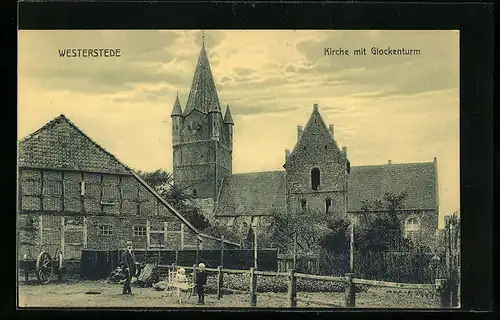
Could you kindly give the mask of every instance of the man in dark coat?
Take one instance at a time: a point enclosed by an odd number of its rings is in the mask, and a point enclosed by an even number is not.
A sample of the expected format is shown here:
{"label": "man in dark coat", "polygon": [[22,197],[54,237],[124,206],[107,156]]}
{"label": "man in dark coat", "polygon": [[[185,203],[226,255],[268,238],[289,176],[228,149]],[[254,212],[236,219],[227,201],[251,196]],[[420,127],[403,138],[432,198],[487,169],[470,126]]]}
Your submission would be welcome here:
{"label": "man in dark coat", "polygon": [[198,296],[198,304],[204,304],[204,286],[206,285],[207,277],[207,273],[205,269],[205,265],[201,262],[199,265],[199,270],[197,274],[196,275],[196,282],[195,280],[196,285],[196,289]]}
{"label": "man in dark coat", "polygon": [[132,244],[131,242],[127,242],[127,248],[123,254],[122,253],[122,258],[121,265],[125,273],[125,281],[123,289],[122,294],[132,294],[131,289],[131,277],[135,275],[136,271],[136,262],[135,257],[132,252]]}

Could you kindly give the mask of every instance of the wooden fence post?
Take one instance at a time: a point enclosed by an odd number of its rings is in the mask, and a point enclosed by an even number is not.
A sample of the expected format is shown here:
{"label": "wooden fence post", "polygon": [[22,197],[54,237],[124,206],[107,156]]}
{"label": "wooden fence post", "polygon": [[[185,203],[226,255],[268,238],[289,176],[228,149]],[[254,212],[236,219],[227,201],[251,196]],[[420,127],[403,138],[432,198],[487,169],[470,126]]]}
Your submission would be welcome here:
{"label": "wooden fence post", "polygon": [[195,264],[193,264],[193,280],[192,280],[194,285],[196,286],[196,281],[197,269],[196,271],[197,265]]}
{"label": "wooden fence post", "polygon": [[297,304],[296,295],[296,282],[295,269],[291,269],[289,274],[288,293],[288,297],[290,304],[290,308],[296,308]]}
{"label": "wooden fence post", "polygon": [[250,268],[250,303],[251,307],[253,307],[257,306],[257,297],[256,292],[257,280],[257,276],[255,273],[255,268],[251,267],[253,268]]}
{"label": "wooden fence post", "polygon": [[220,300],[222,296],[223,278],[222,266],[218,266],[217,271],[218,276],[217,291],[217,299]]}
{"label": "wooden fence post", "polygon": [[436,279],[435,281],[437,300],[438,301],[437,306],[439,308],[449,308],[450,306],[450,295],[448,283],[447,279]]}
{"label": "wooden fence post", "polygon": [[222,234],[221,239],[221,253],[220,264],[221,268],[223,266],[224,256],[224,237]]}
{"label": "wooden fence post", "polygon": [[346,276],[345,298],[345,305],[347,308],[351,308],[355,307],[355,286],[353,282],[353,275],[352,273],[348,273],[344,276]]}

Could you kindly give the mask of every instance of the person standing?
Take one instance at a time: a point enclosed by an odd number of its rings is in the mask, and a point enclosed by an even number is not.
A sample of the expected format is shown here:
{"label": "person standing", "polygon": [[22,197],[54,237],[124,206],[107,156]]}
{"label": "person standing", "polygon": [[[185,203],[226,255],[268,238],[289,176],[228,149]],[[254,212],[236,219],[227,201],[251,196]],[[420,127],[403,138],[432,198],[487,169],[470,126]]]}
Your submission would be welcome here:
{"label": "person standing", "polygon": [[199,270],[197,274],[196,275],[196,288],[198,296],[198,304],[204,304],[204,286],[206,285],[207,277],[207,273],[205,269],[205,264],[201,263],[199,265]]}
{"label": "person standing", "polygon": [[128,241],[130,242],[127,242],[127,247],[125,251],[122,255],[122,262],[121,264],[123,269],[125,273],[125,281],[123,289],[122,294],[132,294],[131,289],[131,278],[136,272],[136,262],[134,254],[132,252],[132,242]]}

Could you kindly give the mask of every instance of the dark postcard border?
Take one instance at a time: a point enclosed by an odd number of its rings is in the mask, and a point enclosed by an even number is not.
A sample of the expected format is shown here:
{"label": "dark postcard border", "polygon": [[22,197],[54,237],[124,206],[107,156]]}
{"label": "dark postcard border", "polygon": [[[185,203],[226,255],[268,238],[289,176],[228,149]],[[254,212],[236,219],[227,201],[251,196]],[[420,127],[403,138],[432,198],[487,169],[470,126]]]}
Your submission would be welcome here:
{"label": "dark postcard border", "polygon": [[[493,137],[493,5],[486,3],[351,3],[286,3],[231,3],[155,2],[147,3],[114,1],[106,3],[23,2],[19,4],[19,18],[18,25],[20,29],[244,29],[460,29],[461,69],[460,117],[461,143],[461,188],[462,240],[462,305],[464,309],[477,310],[492,310],[492,265]],[[10,199],[16,199],[15,194],[9,191]],[[12,225],[15,226],[15,216],[11,213]],[[12,148],[14,159],[15,166],[16,149]],[[11,169],[15,183],[15,168]],[[36,311],[37,316],[44,314]],[[17,111],[9,109],[15,115]]]}

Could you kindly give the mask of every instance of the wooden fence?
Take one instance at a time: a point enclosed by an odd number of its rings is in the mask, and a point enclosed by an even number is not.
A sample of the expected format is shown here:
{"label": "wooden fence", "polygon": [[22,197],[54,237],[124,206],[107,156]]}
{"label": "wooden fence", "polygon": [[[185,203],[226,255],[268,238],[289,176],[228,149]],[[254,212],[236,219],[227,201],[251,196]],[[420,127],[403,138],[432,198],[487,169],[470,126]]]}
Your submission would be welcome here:
{"label": "wooden fence", "polygon": [[[354,308],[356,299],[356,285],[366,285],[390,288],[396,288],[410,290],[426,290],[434,292],[437,298],[435,302],[436,308],[450,308],[453,286],[449,286],[448,279],[436,279],[434,284],[418,284],[400,283],[370,280],[354,278],[353,274],[348,273],[343,277],[324,276],[298,273],[293,269],[286,273],[255,270],[255,268],[251,268],[247,270],[225,269],[220,266],[216,268],[204,268],[208,272],[217,273],[217,299],[221,299],[223,295],[223,289],[230,292],[249,294],[249,303],[250,307],[257,307],[257,290],[258,276],[282,276],[287,278],[288,286],[288,290],[286,298],[290,308],[297,308],[297,302],[301,302],[327,306],[334,308]],[[344,305],[340,305],[332,302],[326,301],[314,300],[301,297],[297,297],[297,278],[336,282],[343,284],[345,289],[345,298]],[[224,274],[244,274],[249,275],[249,290],[245,291],[224,287]],[[193,283],[195,280],[196,274],[199,269],[195,264],[191,267],[179,266],[174,265],[162,267],[181,268],[193,271]],[[270,295],[266,293],[259,292],[258,294],[263,296]],[[274,295],[271,297],[275,298],[278,296]]]}

